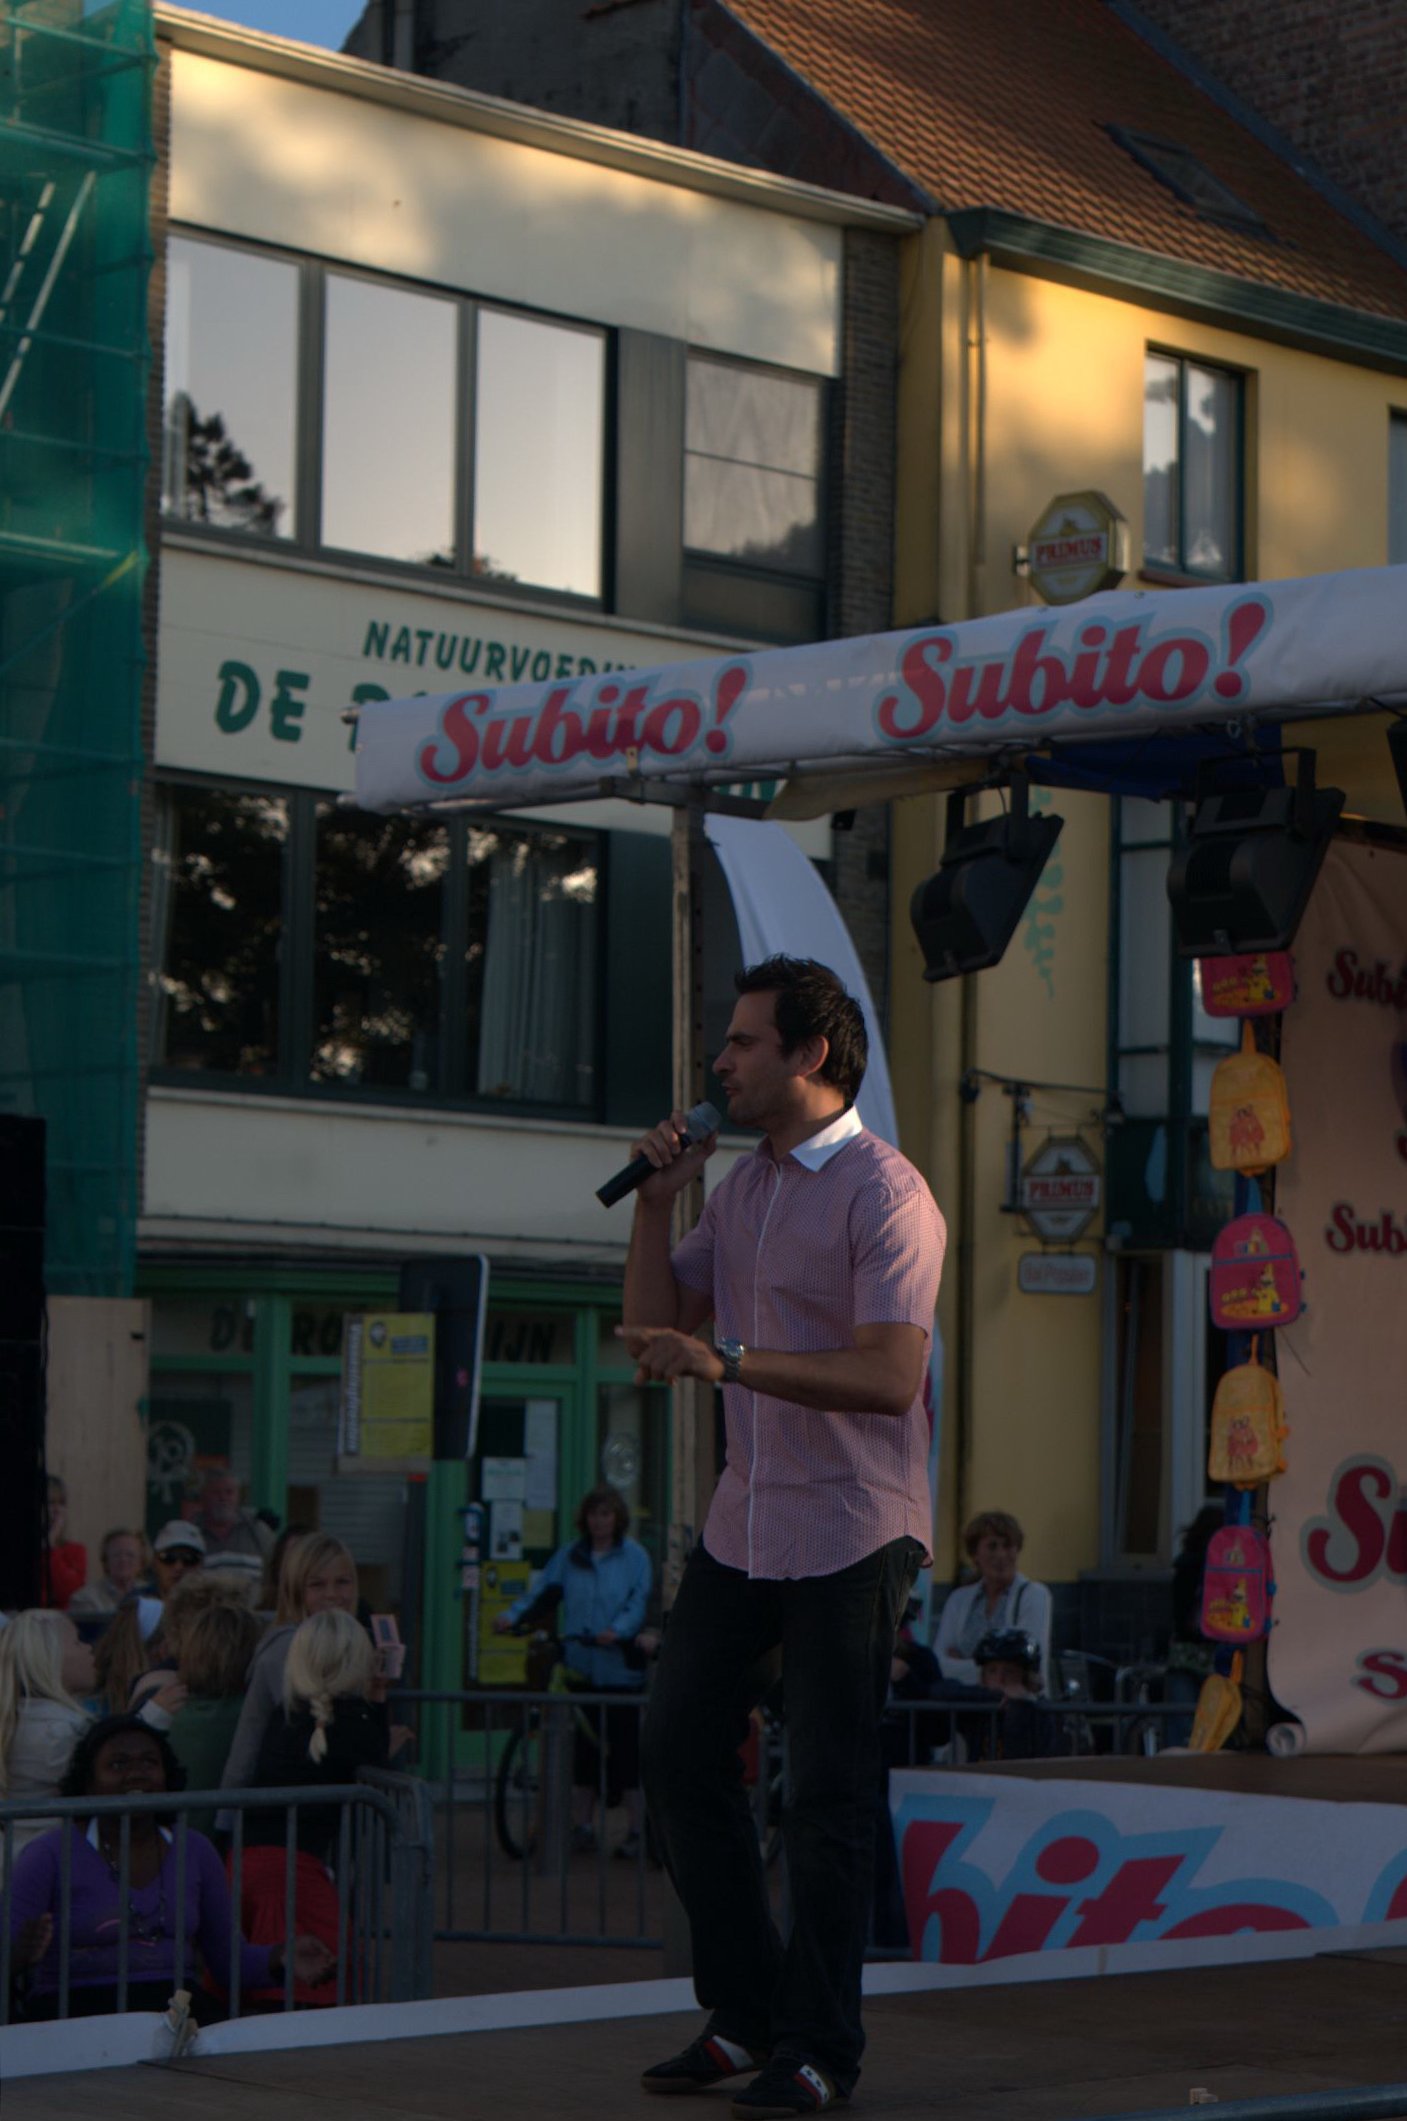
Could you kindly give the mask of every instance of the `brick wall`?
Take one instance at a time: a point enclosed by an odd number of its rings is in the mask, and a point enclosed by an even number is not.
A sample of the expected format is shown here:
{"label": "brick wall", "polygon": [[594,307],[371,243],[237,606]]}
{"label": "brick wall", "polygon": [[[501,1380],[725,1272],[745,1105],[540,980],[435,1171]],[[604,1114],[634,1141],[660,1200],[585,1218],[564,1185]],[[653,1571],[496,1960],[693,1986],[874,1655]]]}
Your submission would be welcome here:
{"label": "brick wall", "polygon": [[1137,0],[1141,13],[1259,116],[1278,129],[1333,182],[1352,195],[1393,233],[1407,243],[1407,154],[1403,114],[1407,107],[1407,0]]}

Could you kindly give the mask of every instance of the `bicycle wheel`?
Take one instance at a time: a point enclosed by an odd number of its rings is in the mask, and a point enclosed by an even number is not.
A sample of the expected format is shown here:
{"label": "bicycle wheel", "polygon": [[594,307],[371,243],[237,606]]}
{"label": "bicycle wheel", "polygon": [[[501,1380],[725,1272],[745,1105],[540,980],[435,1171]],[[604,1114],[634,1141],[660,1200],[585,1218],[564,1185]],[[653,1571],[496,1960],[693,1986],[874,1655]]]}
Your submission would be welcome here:
{"label": "bicycle wheel", "polygon": [[542,1731],[537,1723],[515,1729],[507,1738],[495,1778],[494,1799],[495,1827],[500,1846],[507,1856],[518,1860],[532,1855],[538,1839],[542,1782]]}

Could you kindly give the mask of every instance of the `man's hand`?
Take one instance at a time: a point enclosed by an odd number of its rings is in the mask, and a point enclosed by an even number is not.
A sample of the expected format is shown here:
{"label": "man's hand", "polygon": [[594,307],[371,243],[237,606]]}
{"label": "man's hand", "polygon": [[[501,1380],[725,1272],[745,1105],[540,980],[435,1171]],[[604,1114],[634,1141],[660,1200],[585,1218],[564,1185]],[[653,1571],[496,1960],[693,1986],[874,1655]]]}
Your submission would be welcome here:
{"label": "man's hand", "polygon": [[638,1384],[657,1382],[674,1382],[687,1377],[696,1377],[710,1383],[721,1382],[724,1374],[722,1361],[714,1349],[694,1336],[669,1328],[637,1327],[627,1324],[615,1329],[637,1364],[634,1382]]}
{"label": "man's hand", "polygon": [[595,1637],[596,1646],[611,1647],[617,1644],[618,1638],[615,1632],[609,1628],[598,1632]]}
{"label": "man's hand", "polygon": [[632,1156],[644,1154],[656,1167],[655,1175],[643,1181],[637,1190],[637,1197],[645,1202],[668,1203],[696,1177],[717,1145],[716,1132],[701,1144],[689,1145],[686,1139],[687,1113],[676,1109],[668,1119],[652,1129],[632,1145]]}
{"label": "man's hand", "polygon": [[500,1612],[495,1616],[492,1624],[495,1634],[506,1634],[511,1630],[514,1624],[506,1612]]}

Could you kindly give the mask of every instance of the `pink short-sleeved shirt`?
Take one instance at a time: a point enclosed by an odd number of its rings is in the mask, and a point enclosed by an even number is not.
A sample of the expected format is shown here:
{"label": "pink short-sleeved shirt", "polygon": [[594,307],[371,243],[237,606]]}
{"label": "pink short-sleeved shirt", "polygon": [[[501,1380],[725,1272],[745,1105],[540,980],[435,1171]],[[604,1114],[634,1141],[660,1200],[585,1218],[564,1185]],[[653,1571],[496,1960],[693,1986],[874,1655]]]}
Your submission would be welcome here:
{"label": "pink short-sleeved shirt", "polygon": [[[777,1162],[767,1140],[734,1167],[709,1197],[700,1221],[673,1252],[672,1268],[679,1283],[711,1296],[716,1335],[773,1351],[814,1353],[851,1347],[857,1325],[908,1322],[931,1334],[946,1236],[942,1217],[922,1176],[899,1152],[865,1129],[852,1109]],[[932,1528],[928,1476],[929,1422],[921,1394],[903,1416],[813,1410],[739,1386],[725,1386],[727,1457],[704,1529],[704,1544],[717,1561],[763,1579],[824,1576],[849,1566],[898,1537],[913,1537],[927,1552]]]}

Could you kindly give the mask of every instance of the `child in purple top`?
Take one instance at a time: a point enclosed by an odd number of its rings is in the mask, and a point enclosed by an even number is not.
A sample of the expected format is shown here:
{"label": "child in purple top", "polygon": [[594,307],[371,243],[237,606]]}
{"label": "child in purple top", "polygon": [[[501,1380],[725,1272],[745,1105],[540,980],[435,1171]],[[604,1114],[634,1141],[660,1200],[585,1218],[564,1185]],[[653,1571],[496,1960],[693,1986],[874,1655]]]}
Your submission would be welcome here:
{"label": "child in purple top", "polygon": [[[64,1837],[70,1841],[70,2015],[98,2015],[118,2009],[120,1819],[104,1814],[83,1824],[73,1820],[40,1836],[19,1857],[13,1872],[9,1916],[14,1964],[31,1972],[25,2015],[32,2019],[53,2018],[58,2011],[61,1890]],[[195,1990],[201,1962],[214,1985],[226,1989],[231,1975],[231,1902],[223,1868],[211,1843],[199,1833],[187,1833],[183,1900],[178,1900],[176,1833],[150,1813],[133,1812],[130,1822],[126,2008],[164,2010],[173,1990],[177,1931],[185,1938],[183,1984]],[[134,1717],[115,1717],[96,1724],[77,1746],[61,1793],[66,1796],[130,1796],[180,1790],[185,1776],[164,1738]],[[284,1977],[285,1945],[248,1945],[237,1933],[242,1987],[263,1987]],[[314,1938],[296,1937],[290,1947],[298,1980],[324,1981],[334,1968],[330,1953]],[[208,1998],[199,1998],[204,2019],[217,2015]]]}

